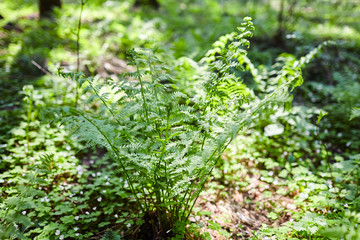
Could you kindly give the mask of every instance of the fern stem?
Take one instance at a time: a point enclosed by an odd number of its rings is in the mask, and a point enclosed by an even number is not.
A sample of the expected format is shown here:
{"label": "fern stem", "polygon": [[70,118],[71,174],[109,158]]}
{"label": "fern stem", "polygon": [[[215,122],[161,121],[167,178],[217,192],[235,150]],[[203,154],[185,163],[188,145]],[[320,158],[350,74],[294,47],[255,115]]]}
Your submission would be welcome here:
{"label": "fern stem", "polygon": [[[121,126],[122,125],[118,119],[117,119],[116,115],[112,109],[111,109],[107,103],[107,101],[102,97],[101,96],[98,90],[93,86],[92,82],[87,79],[86,80],[93,90],[98,97],[102,102],[106,108],[111,114],[114,118],[117,123]],[[144,195],[144,203],[146,208],[148,208],[148,204],[145,196],[146,196],[145,192],[144,191],[145,188],[141,182],[142,187],[141,189]],[[125,135],[127,139],[131,142],[133,142],[131,138],[127,135]]]}
{"label": "fern stem", "polygon": [[[155,189],[154,188],[157,203],[163,203],[164,198],[165,200],[164,193],[160,190],[162,190],[157,180],[159,178],[157,170],[164,159],[166,151],[166,146],[169,140],[169,130],[171,126],[170,127],[169,120],[170,114],[170,110],[168,110],[167,113],[167,122],[166,126],[165,139],[163,140],[162,147],[161,155],[159,156],[159,160],[154,171]],[[164,161],[165,166],[164,169],[165,173],[164,174],[166,185],[166,191],[168,196],[170,196],[170,193],[167,172],[167,163],[168,162]],[[161,221],[163,215],[167,213],[165,208],[165,213],[163,213],[164,209],[160,208],[159,209],[157,205],[156,207],[156,211],[157,211]],[[158,131],[159,137],[161,139],[162,134],[160,130]],[[160,177],[162,177],[161,175],[160,173]]]}
{"label": "fern stem", "polygon": [[204,150],[204,146],[207,136],[206,132],[202,141],[201,148],[202,152]]}
{"label": "fern stem", "polygon": [[[191,193],[194,189],[196,190],[196,186],[194,183],[195,179],[193,179],[193,181],[191,185],[190,184],[186,191],[182,200],[183,201],[186,197],[187,194],[189,194],[187,198],[186,202],[184,206],[186,207],[189,206],[191,199]],[[199,170],[199,172],[194,176],[201,176],[201,177],[201,179],[205,179],[204,182],[206,182],[207,177],[202,177],[201,174],[204,169],[205,171],[205,168],[203,168]],[[217,148],[211,155],[208,159],[204,165],[208,165],[207,164],[213,157],[217,151]],[[203,188],[202,183],[200,189],[201,190],[196,191],[196,194],[198,193],[198,196]],[[213,165],[214,166],[216,165],[217,159]],[[183,217],[185,212],[184,211],[181,218]],[[210,172],[212,171],[213,167],[212,167]],[[197,195],[196,200],[198,197]],[[206,175],[207,174],[203,175],[206,176]],[[186,217],[185,219],[187,219]]]}
{"label": "fern stem", "polygon": [[[76,71],[79,72],[80,66],[80,42],[79,44],[80,38],[80,33],[81,29],[82,17],[84,6],[86,2],[87,1],[81,0],[81,5],[79,18],[78,23],[78,25],[76,37],[76,54],[77,58],[76,67]],[[75,90],[76,91],[75,102],[75,106],[76,108],[77,104],[79,96],[79,92],[77,86]],[[78,84],[77,82],[76,84]]]}
{"label": "fern stem", "polygon": [[[161,155],[158,162],[155,167],[154,172],[154,176],[153,176],[155,183],[155,187],[153,193],[155,192],[156,200],[158,203],[162,203],[161,196],[161,187],[159,187],[157,172],[157,168],[158,169],[163,158],[164,153],[164,149],[166,146],[168,140],[166,135],[165,141],[164,141],[162,145],[163,151],[162,149]],[[137,72],[141,86],[141,92],[143,100],[144,109],[146,114],[147,122],[149,125],[148,111],[145,97],[144,92],[142,80],[140,75],[140,71],[137,64],[135,59],[136,66],[137,68]],[[152,65],[150,56],[148,56],[147,61],[147,63],[150,69],[150,74],[152,82],[150,83],[154,84],[155,81],[154,70]],[[156,126],[155,129],[156,129],[160,140],[162,137],[162,132]],[[154,88],[153,94],[154,94],[157,101],[158,101],[158,94],[155,87]],[[161,115],[161,110],[159,105],[157,109],[160,117]],[[158,211],[160,217],[161,213],[161,209],[159,209],[156,205],[156,211]],[[165,178],[166,176],[166,164],[165,166]]]}
{"label": "fern stem", "polygon": [[123,162],[122,160],[121,162],[121,158],[116,150],[116,147],[112,144],[110,140],[104,132],[93,122],[81,112],[79,111],[77,111],[82,117],[95,127],[98,131],[106,140],[106,141],[109,145],[112,151],[116,156],[117,159],[120,164],[122,169],[125,174],[131,188],[131,190],[136,200],[142,211],[144,211],[143,207],[137,195],[131,179],[127,171]]}
{"label": "fern stem", "polygon": [[[169,130],[171,126],[170,126],[169,122],[170,114],[170,110],[168,110],[167,113],[167,123],[165,136],[165,140],[163,144],[163,147],[161,157],[160,156],[161,161],[164,160],[166,150],[166,146],[169,140]],[[166,185],[168,194],[170,195],[169,190],[168,181],[167,177],[166,180]],[[167,163],[165,160],[165,176],[166,178],[167,176]]]}
{"label": "fern stem", "polygon": [[138,77],[140,84],[141,89],[140,89],[142,97],[144,109],[145,109],[145,114],[147,123],[150,124],[149,118],[148,109],[145,96],[143,83],[142,78],[141,76],[139,67],[137,63],[136,58],[135,61],[136,69]]}
{"label": "fern stem", "polygon": [[101,96],[98,90],[95,88],[90,80],[86,79],[86,80],[89,84],[95,93],[105,106],[114,118],[119,125],[122,125],[118,119],[117,118],[115,114],[112,109],[111,109],[107,103],[107,101],[102,97]]}
{"label": "fern stem", "polygon": [[[216,155],[215,154],[216,152],[220,152],[219,153],[214,163],[208,172],[204,175],[203,180],[199,189],[195,194],[196,194],[196,197],[195,197],[187,215],[185,219],[188,219],[191,213],[194,206],[195,206],[196,202],[200,195],[200,194],[202,191],[208,178],[211,174],[213,170],[217,164],[220,159],[223,152],[227,149],[228,145],[232,142],[233,138],[232,136],[231,136],[227,143],[226,143],[221,147],[220,151],[217,150],[219,149],[214,150],[213,154],[211,156]],[[189,200],[190,198],[192,196],[189,196]],[[213,157],[209,158],[211,159]]]}
{"label": "fern stem", "polygon": [[[182,203],[185,199],[187,197],[185,196],[189,193],[190,187],[192,191],[193,187],[192,189],[193,184],[191,184],[186,190],[184,195],[181,201]],[[201,146],[201,151],[203,151],[205,143],[207,136],[208,136],[206,132],[205,133]],[[206,110],[209,106],[209,102],[207,102],[204,109],[205,109],[201,114],[202,118],[206,113]],[[190,198],[190,195],[186,202],[185,206],[187,206]],[[179,214],[180,206],[179,206],[177,210],[177,214]],[[201,174],[202,168],[197,175],[196,173],[196,176],[199,176],[200,172]],[[209,158],[210,160],[213,155],[210,155],[212,156]],[[181,219],[183,217],[182,215]]]}

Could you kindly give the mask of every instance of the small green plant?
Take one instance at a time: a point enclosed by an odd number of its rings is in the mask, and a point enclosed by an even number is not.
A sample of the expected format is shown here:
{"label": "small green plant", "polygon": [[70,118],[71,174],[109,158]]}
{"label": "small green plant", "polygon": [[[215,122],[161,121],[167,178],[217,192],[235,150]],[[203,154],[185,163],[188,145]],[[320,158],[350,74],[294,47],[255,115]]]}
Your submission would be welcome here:
{"label": "small green plant", "polygon": [[322,236],[326,237],[330,239],[339,239],[339,238],[347,240],[354,240],[359,239],[360,235],[360,230],[358,225],[360,224],[360,214],[356,212],[346,211],[340,224],[337,226],[327,229],[323,229],[321,232]]}
{"label": "small green plant", "polygon": [[306,234],[313,235],[317,232],[320,231],[318,230],[327,226],[326,220],[325,222],[324,217],[320,216],[315,213],[306,213],[304,217],[301,218],[301,220],[295,223],[294,223],[292,227],[297,231],[301,232],[305,232]]}

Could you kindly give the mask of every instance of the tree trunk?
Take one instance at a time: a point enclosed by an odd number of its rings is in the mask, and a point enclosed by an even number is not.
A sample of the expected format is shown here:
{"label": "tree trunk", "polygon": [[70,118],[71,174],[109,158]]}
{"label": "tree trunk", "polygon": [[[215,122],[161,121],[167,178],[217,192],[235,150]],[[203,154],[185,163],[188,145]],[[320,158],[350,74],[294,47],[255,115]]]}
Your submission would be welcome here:
{"label": "tree trunk", "polygon": [[53,11],[55,7],[57,7],[61,8],[61,0],[39,0],[39,5],[40,19],[51,19],[53,16]]}
{"label": "tree trunk", "polygon": [[136,0],[134,6],[148,5],[156,9],[158,9],[160,6],[159,2],[156,0]]}
{"label": "tree trunk", "polygon": [[275,43],[276,44],[279,46],[284,46],[284,36],[286,28],[284,20],[285,0],[281,0],[280,5],[280,9],[278,15],[278,28],[276,33],[274,37]]}

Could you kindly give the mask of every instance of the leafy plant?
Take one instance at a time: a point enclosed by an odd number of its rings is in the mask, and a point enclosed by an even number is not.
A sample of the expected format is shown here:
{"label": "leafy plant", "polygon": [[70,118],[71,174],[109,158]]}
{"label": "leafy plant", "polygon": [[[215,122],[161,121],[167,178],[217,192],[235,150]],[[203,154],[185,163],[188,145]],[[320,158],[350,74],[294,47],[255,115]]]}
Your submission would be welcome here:
{"label": "leafy plant", "polygon": [[314,235],[315,233],[319,231],[319,229],[324,227],[328,225],[327,224],[323,217],[316,215],[318,214],[312,213],[306,213],[304,217],[299,221],[293,224],[293,228],[297,231],[303,231],[310,235]]}
{"label": "leafy plant", "polygon": [[127,182],[126,186],[132,193],[132,201],[137,203],[139,217],[144,219],[136,223],[141,226],[138,237],[146,237],[150,235],[166,238],[184,238],[185,226],[197,199],[213,169],[237,133],[251,124],[253,120],[271,104],[288,102],[289,91],[302,84],[301,67],[312,58],[326,43],[322,45],[298,61],[292,60],[282,68],[277,78],[278,86],[262,98],[256,99],[252,93],[239,79],[235,72],[244,70],[241,64],[246,52],[243,46],[249,46],[248,38],[252,36],[253,25],[250,18],[245,18],[238,36],[234,33],[224,36],[214,44],[215,48],[208,53],[206,60],[209,64],[209,70],[202,75],[204,88],[199,96],[191,97],[173,90],[176,86],[169,84],[162,84],[163,79],[171,79],[170,71],[151,50],[133,50],[129,51],[131,65],[135,66],[136,72],[124,74],[119,83],[108,79],[104,84],[82,74],[66,73],[60,71],[61,76],[75,80],[83,89],[83,93],[93,92],[86,102],[101,105],[98,113],[72,108],[63,108],[59,110],[66,116],[63,121],[77,137],[77,141],[85,141],[88,146],[97,145],[104,146],[117,164],[118,170],[125,178]]}

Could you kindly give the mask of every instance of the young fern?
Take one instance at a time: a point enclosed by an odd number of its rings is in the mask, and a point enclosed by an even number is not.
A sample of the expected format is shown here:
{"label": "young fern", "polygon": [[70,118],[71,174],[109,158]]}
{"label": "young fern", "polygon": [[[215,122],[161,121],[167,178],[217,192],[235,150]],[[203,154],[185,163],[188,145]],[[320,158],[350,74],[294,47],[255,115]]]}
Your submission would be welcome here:
{"label": "young fern", "polygon": [[243,71],[245,70],[239,59],[246,57],[247,53],[243,47],[249,47],[250,45],[248,38],[252,37],[252,31],[255,29],[251,21],[253,19],[246,17],[242,26],[237,29],[242,33],[238,34],[236,32],[220,37],[220,39],[214,43],[214,49],[210,50],[202,61],[207,62],[209,66],[209,75],[205,77],[209,79],[204,85],[207,92],[207,100],[210,107],[215,107],[220,104],[230,107],[229,105],[231,100],[232,104],[237,101],[241,101],[235,104],[242,105],[244,100],[246,102],[246,97],[250,95],[249,91],[236,74],[236,71]]}
{"label": "young fern", "polygon": [[124,74],[117,83],[110,79],[98,85],[92,77],[88,78],[81,74],[59,72],[64,77],[69,77],[76,80],[83,89],[83,93],[93,92],[86,103],[100,102],[100,113],[76,109],[61,109],[66,116],[63,121],[74,133],[80,141],[85,141],[87,145],[99,145],[105,147],[119,167],[119,171],[126,179],[133,197],[148,223],[152,225],[153,234],[166,239],[172,237],[183,238],[185,232],[175,229],[186,222],[204,185],[222,154],[241,129],[247,127],[269,104],[289,98],[289,91],[301,84],[301,67],[305,61],[301,59],[284,68],[278,78],[279,85],[271,93],[265,94],[262,99],[257,98],[237,77],[236,72],[244,70],[242,59],[246,57],[246,51],[242,48],[249,45],[247,38],[251,37],[254,28],[250,18],[245,18],[238,36],[234,33],[225,36],[215,43],[215,49],[209,52],[204,60],[209,63],[208,72],[203,75],[203,93],[198,96],[190,97],[183,93],[174,90],[175,86],[168,84],[162,84],[163,80],[171,79],[170,69],[164,65],[152,50],[129,50],[130,64],[136,68],[134,72]]}

